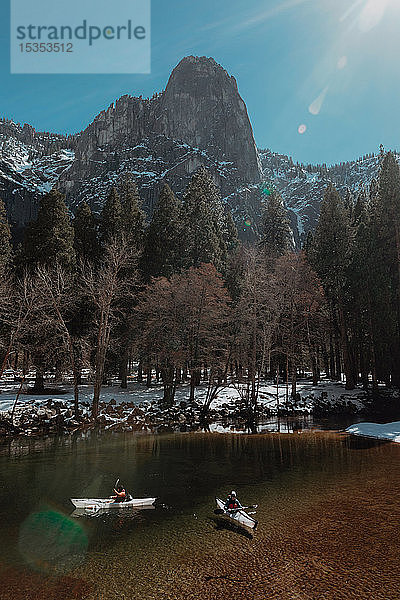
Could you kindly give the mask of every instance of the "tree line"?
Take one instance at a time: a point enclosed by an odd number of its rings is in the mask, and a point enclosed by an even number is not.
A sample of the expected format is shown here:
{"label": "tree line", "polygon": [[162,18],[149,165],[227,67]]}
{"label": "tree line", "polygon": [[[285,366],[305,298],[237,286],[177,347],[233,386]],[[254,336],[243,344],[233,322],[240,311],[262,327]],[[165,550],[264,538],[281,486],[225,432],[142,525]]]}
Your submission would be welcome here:
{"label": "tree line", "polygon": [[23,244],[12,250],[10,230],[3,203],[0,207],[0,345],[3,371],[7,364],[19,367],[26,373],[35,368],[35,391],[43,391],[45,371],[53,370],[57,380],[66,371],[72,373],[77,415],[82,368],[90,368],[94,387],[92,417],[98,417],[102,385],[111,376],[118,376],[124,388],[134,365],[138,380],[151,385],[153,372],[164,388],[162,406],[172,406],[177,386],[189,382],[189,401],[195,401],[196,388],[202,383],[207,390],[203,408],[205,414],[221,387],[234,384],[252,415],[257,408],[260,380],[271,377],[287,386],[288,396],[296,400],[298,375],[309,371],[316,384],[322,371],[335,380],[344,372],[348,389],[357,383],[399,385],[400,333],[400,172],[393,154],[381,155],[382,166],[379,181],[374,181],[368,191],[361,187],[356,199],[349,194],[343,200],[332,185],[326,190],[316,231],[308,236],[303,251],[295,252],[288,218],[282,199],[272,185],[261,185],[263,211],[260,241],[250,247],[239,242],[235,224],[206,168],[196,170],[181,200],[164,184],[149,223],[142,209],[138,188],[132,176],[127,174],[112,188],[98,217],[84,201],[71,216],[60,191],[53,189],[41,199],[37,219],[26,228]]}

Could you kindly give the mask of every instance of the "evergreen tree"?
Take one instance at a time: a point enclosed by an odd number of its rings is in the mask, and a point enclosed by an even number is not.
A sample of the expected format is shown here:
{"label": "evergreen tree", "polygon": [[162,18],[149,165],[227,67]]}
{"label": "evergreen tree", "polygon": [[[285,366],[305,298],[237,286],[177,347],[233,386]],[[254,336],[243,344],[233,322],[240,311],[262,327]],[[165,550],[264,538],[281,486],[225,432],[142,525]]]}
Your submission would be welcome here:
{"label": "evergreen tree", "polygon": [[37,219],[28,226],[25,235],[23,254],[23,260],[24,264],[33,266],[37,264],[48,265],[53,265],[58,264],[68,270],[73,269],[75,262],[75,253],[73,245],[74,239],[74,230],[71,224],[68,210],[65,201],[65,196],[55,189],[52,189],[49,193],[42,197],[39,207]]}
{"label": "evergreen tree", "polygon": [[268,258],[277,258],[282,255],[291,250],[293,246],[292,237],[289,220],[287,214],[282,198],[276,190],[268,190],[268,192],[263,214],[262,223],[262,232],[260,246]]}
{"label": "evergreen tree", "polygon": [[197,267],[202,263],[213,263],[216,268],[221,271],[224,267],[227,254],[226,240],[224,236],[224,211],[218,191],[207,170],[202,166],[193,176],[184,195],[183,210],[183,233],[182,237],[184,249],[184,265],[188,267],[193,266]]}
{"label": "evergreen tree", "polygon": [[223,233],[226,249],[228,255],[235,253],[238,248],[239,244],[238,230],[235,224],[231,213],[228,209],[224,211]]}
{"label": "evergreen tree", "polygon": [[127,173],[124,177],[119,188],[119,192],[121,203],[121,234],[125,236],[128,241],[138,250],[142,248],[144,235],[145,218],[145,214],[141,208],[141,204],[139,192],[136,183],[131,174]]}
{"label": "evergreen tree", "polygon": [[376,214],[366,202],[362,207],[356,225],[352,255],[349,304],[351,302],[353,317],[353,327],[358,348],[359,360],[359,368],[365,388],[368,384],[368,372],[372,373],[373,386],[376,387],[378,379],[388,381],[391,362],[391,357],[388,351],[389,347],[389,341],[394,338],[395,328],[395,316],[391,302],[391,293],[390,278],[382,258],[379,248],[379,237],[376,225]]}
{"label": "evergreen tree", "polygon": [[103,248],[107,243],[121,235],[122,219],[122,208],[120,198],[114,185],[111,189],[100,215],[99,226],[99,234],[100,242]]}
{"label": "evergreen tree", "polygon": [[311,250],[308,254],[308,258],[322,281],[327,299],[330,303],[332,317],[339,331],[342,350],[347,389],[354,389],[355,383],[354,362],[349,337],[347,308],[346,304],[349,272],[349,266],[351,262],[352,234],[349,218],[349,212],[334,186],[330,184],[325,193],[321,206],[320,215]]}
{"label": "evergreen tree", "polygon": [[182,231],[180,218],[182,207],[181,203],[176,197],[169,186],[165,184],[160,193],[158,202],[155,208],[151,222],[146,232],[142,268],[146,278],[163,276],[168,278],[173,274],[179,272],[181,265],[181,235]]}
{"label": "evergreen tree", "polygon": [[310,229],[310,231],[308,231],[302,249],[304,251],[307,258],[312,250],[314,235],[313,237],[313,233]]}
{"label": "evergreen tree", "polygon": [[357,225],[361,220],[365,220],[366,216],[365,214],[365,210],[367,202],[367,196],[366,191],[364,186],[362,186],[359,191],[358,195],[351,214],[351,220],[353,225]]}
{"label": "evergreen tree", "polygon": [[381,163],[381,170],[379,180],[379,192],[372,205],[377,229],[378,251],[381,261],[382,270],[387,271],[392,291],[391,303],[397,322],[396,331],[390,343],[390,350],[392,369],[392,381],[396,386],[400,386],[400,370],[398,366],[400,361],[400,171],[399,166],[392,152],[388,152],[384,157]]}
{"label": "evergreen tree", "polygon": [[77,258],[87,260],[95,260],[99,255],[98,241],[97,240],[95,219],[89,206],[86,202],[82,202],[78,207],[74,220],[73,218],[74,236],[74,247]]}
{"label": "evergreen tree", "polygon": [[12,251],[11,246],[11,233],[9,224],[7,218],[6,209],[4,203],[0,198],[0,275],[3,274],[6,269],[9,265],[11,260]]}

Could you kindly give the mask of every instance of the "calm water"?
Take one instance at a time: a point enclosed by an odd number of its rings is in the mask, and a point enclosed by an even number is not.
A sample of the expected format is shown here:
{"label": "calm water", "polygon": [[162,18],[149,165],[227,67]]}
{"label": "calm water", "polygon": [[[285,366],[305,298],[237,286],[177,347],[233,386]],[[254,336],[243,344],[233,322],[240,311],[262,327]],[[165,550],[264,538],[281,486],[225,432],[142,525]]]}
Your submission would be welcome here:
{"label": "calm water", "polygon": [[[381,477],[395,485],[393,470],[398,470],[400,449],[392,444],[350,443],[347,437],[329,433],[297,433],[286,435],[172,434],[166,435],[100,434],[93,433],[72,437],[10,441],[0,447],[0,523],[2,587],[0,597],[27,598],[53,597],[43,593],[43,586],[58,586],[61,576],[66,598],[180,598],[172,595],[174,577],[182,581],[200,562],[217,561],[220,553],[236,552],[237,548],[250,553],[273,532],[279,535],[280,526],[286,519],[341,491],[363,490],[373,478]],[[109,495],[117,476],[135,497],[155,496],[159,499],[155,510],[131,510],[74,516],[69,497],[105,497]],[[235,489],[243,503],[258,503],[259,531],[251,541],[234,531],[218,529],[213,512],[215,495],[225,497],[230,489]]]}

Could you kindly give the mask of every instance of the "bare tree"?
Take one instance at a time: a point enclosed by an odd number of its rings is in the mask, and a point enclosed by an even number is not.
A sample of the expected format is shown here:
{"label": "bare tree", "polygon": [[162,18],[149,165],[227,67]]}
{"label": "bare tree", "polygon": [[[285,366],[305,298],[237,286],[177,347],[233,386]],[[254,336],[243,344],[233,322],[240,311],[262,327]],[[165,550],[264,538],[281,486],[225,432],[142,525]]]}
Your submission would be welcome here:
{"label": "bare tree", "polygon": [[73,375],[74,397],[74,408],[75,416],[78,417],[79,413],[79,390],[80,370],[76,356],[78,347],[81,340],[81,336],[72,333],[71,330],[72,321],[80,299],[77,290],[75,278],[58,264],[53,269],[42,265],[37,267],[36,272],[38,291],[37,295],[43,312],[49,319],[54,319],[54,325],[65,345]]}
{"label": "bare tree", "polygon": [[211,264],[203,264],[199,267],[189,269],[180,274],[173,275],[170,280],[163,278],[155,279],[142,294],[135,312],[137,323],[137,348],[140,355],[159,365],[164,388],[163,404],[169,407],[173,403],[177,382],[178,370],[189,365],[191,380],[190,400],[194,401],[194,392],[199,370],[203,364],[211,364],[210,376],[212,381],[217,371],[226,369],[229,331],[228,326],[229,296],[221,277]]}
{"label": "bare tree", "polygon": [[21,278],[15,279],[10,277],[1,279],[0,284],[0,320],[2,327],[2,331],[5,338],[5,354],[0,367],[0,378],[6,366],[10,354],[20,341],[22,337],[26,332],[28,325],[32,320],[32,316],[37,306],[37,292],[34,285],[32,276],[26,272]]}
{"label": "bare tree", "polygon": [[103,259],[99,265],[88,263],[83,265],[80,277],[82,295],[89,301],[93,308],[94,332],[95,336],[94,351],[94,389],[92,409],[93,420],[98,418],[100,394],[104,375],[106,358],[111,336],[117,325],[123,319],[130,319],[124,308],[127,298],[135,294],[136,276],[133,266],[136,262],[136,255],[125,239],[115,239],[106,245]]}

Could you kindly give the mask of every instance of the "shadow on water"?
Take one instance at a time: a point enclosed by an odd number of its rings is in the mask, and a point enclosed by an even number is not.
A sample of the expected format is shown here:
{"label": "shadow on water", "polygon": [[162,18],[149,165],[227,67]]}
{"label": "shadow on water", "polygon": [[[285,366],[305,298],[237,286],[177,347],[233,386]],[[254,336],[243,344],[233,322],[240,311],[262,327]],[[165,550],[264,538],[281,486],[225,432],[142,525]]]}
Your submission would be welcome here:
{"label": "shadow on water", "polygon": [[214,522],[216,530],[228,530],[234,532],[239,535],[240,535],[249,539],[253,539],[254,533],[245,527],[235,523],[230,519],[226,517],[222,516],[214,516],[209,519]]}

